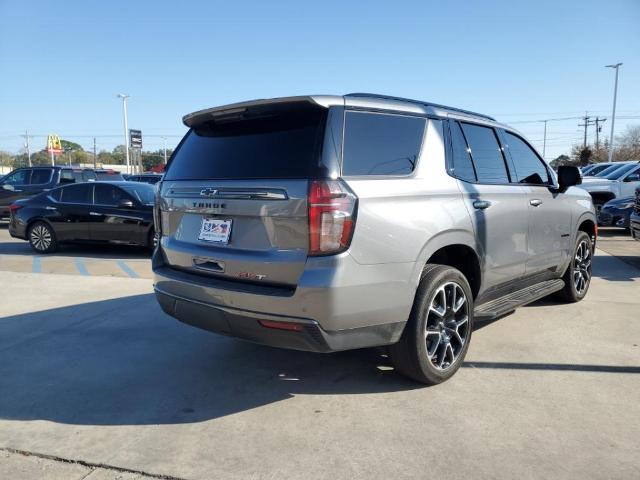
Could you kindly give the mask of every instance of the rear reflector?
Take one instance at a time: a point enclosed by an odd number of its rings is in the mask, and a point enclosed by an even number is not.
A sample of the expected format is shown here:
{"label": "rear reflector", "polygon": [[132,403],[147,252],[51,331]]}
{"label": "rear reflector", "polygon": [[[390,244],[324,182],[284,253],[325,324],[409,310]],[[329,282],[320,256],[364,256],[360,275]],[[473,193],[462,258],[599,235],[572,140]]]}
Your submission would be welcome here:
{"label": "rear reflector", "polygon": [[354,228],[356,202],[357,198],[344,182],[337,180],[315,180],[310,183],[308,200],[309,204],[308,212],[309,226],[309,256],[324,255],[340,253],[349,247]]}
{"label": "rear reflector", "polygon": [[298,332],[303,330],[303,325],[298,324],[290,322],[286,322],[265,320],[259,320],[259,322],[263,327]]}
{"label": "rear reflector", "polygon": [[23,205],[17,204],[11,204],[9,207],[10,213],[14,213],[20,209],[23,208]]}

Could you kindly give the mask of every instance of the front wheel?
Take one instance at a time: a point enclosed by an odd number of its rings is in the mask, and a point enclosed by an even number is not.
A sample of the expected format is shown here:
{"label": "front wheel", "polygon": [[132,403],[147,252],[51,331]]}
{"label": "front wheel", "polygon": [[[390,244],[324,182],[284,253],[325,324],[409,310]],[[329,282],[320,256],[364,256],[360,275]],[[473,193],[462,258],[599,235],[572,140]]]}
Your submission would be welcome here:
{"label": "front wheel", "polygon": [[567,302],[577,302],[583,299],[587,293],[592,275],[593,244],[587,232],[579,231],[577,236],[572,259],[563,277],[565,284],[564,288],[558,292],[558,298]]}
{"label": "front wheel", "polygon": [[423,272],[410,316],[400,341],[389,348],[391,361],[399,372],[419,382],[429,385],[438,384],[448,379],[460,368],[469,346],[473,327],[473,297],[468,281],[460,271],[452,267],[441,265],[427,265]]}

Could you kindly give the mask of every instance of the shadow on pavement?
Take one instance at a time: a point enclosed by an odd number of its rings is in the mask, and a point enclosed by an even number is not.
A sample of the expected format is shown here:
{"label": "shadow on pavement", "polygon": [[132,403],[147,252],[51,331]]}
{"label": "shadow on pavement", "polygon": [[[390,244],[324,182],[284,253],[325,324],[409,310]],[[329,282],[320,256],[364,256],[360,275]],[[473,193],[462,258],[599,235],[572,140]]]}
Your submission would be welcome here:
{"label": "shadow on pavement", "polygon": [[263,406],[301,394],[355,394],[402,391],[421,387],[396,374],[389,367],[377,369],[385,359],[377,350],[362,350],[328,355],[273,349],[219,336],[184,325],[163,314],[151,294],[83,304],[0,318],[0,418],[14,420],[47,420],[61,423],[89,425],[123,425],[188,423],[204,421]]}
{"label": "shadow on pavement", "polygon": [[593,277],[601,278],[610,281],[627,281],[640,280],[640,269],[634,267],[622,257],[616,257],[608,255],[602,256],[595,255],[593,259],[592,271]]}
{"label": "shadow on pavement", "polygon": [[[385,356],[375,349],[328,354],[318,354],[269,348],[219,336],[183,325],[162,313],[151,293],[0,318],[0,418],[11,420],[46,420],[59,423],[86,425],[136,425],[193,423],[213,419],[263,406],[299,395],[364,394],[405,391],[423,387],[396,374]],[[640,373],[640,367],[468,362],[465,367],[627,373]]]}
{"label": "shadow on pavement", "polygon": [[[151,255],[150,250],[142,247],[123,245],[71,244],[60,245],[59,250],[55,253],[43,255],[46,257],[77,257],[90,258],[113,259],[150,259]],[[17,241],[0,243],[0,254],[10,255],[33,256],[36,254],[27,241]]]}

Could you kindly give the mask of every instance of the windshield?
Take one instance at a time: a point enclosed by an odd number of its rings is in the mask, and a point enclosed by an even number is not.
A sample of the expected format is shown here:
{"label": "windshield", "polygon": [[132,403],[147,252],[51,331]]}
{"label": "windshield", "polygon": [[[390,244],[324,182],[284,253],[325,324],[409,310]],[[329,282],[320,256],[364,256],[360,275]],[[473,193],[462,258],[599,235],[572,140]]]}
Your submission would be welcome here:
{"label": "windshield", "polygon": [[604,177],[609,174],[622,167],[624,165],[610,165],[610,166],[602,170],[595,175],[595,176],[600,178]]}
{"label": "windshield", "polygon": [[131,185],[122,186],[123,189],[143,204],[153,204],[154,202],[155,190],[153,186],[149,184],[133,184]]}
{"label": "windshield", "polygon": [[627,164],[629,165],[624,165],[619,167],[614,171],[613,171],[608,174],[602,177],[611,180],[616,180],[618,179],[627,173],[627,172],[636,167],[636,164]]}

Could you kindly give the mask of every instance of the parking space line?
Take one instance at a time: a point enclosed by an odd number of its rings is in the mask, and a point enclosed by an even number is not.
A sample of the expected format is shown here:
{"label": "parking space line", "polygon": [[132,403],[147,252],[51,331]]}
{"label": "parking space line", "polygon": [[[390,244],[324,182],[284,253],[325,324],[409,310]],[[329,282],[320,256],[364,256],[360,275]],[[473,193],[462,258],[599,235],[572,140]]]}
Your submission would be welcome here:
{"label": "parking space line", "polygon": [[134,271],[122,260],[117,260],[117,265],[130,277],[135,278],[139,278],[139,275]]}
{"label": "parking space line", "polygon": [[36,256],[34,256],[32,260],[32,272],[35,273],[40,273],[41,271],[41,261],[40,257]]}
{"label": "parking space line", "polygon": [[79,273],[84,276],[88,276],[89,274],[88,270],[87,269],[82,258],[75,258],[74,260],[75,266]]}

